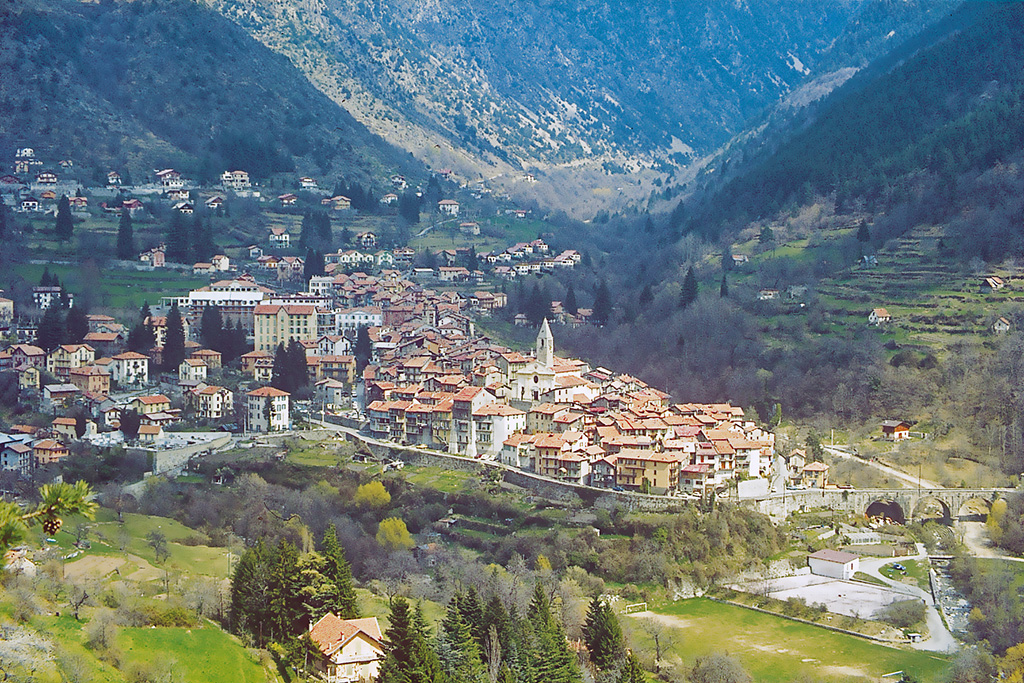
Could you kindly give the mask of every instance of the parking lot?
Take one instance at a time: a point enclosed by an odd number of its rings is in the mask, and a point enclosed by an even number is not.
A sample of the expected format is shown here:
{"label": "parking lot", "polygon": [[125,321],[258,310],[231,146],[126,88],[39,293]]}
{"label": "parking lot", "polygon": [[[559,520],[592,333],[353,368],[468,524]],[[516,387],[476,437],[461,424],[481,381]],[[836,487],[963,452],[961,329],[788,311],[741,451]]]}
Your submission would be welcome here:
{"label": "parking lot", "polygon": [[912,596],[892,589],[859,582],[844,581],[816,575],[807,574],[771,580],[766,587],[769,596],[776,599],[803,598],[808,605],[824,603],[830,612],[863,618],[870,618],[889,604],[902,600],[917,599]]}

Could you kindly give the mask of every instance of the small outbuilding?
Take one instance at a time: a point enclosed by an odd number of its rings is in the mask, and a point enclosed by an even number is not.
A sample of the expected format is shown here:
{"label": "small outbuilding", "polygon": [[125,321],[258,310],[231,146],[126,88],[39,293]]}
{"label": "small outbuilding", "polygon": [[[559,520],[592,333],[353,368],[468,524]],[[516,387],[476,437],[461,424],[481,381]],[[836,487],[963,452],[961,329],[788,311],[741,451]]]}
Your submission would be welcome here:
{"label": "small outbuilding", "polygon": [[859,570],[859,556],[846,552],[828,549],[822,549],[808,556],[808,565],[812,574],[850,581]]}

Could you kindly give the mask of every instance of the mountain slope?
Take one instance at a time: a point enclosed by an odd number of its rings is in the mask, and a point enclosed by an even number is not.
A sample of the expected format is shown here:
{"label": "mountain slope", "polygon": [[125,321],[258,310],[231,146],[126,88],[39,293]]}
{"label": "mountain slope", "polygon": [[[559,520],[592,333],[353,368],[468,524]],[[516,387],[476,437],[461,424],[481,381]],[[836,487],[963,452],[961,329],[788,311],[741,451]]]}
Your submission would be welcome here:
{"label": "mountain slope", "polygon": [[676,152],[706,153],[738,131],[749,116],[778,99],[800,81],[864,2],[845,0],[824,5],[796,0],[684,3],[661,0],[644,3],[611,3],[601,0],[554,3],[525,0],[498,3],[464,0],[443,3],[397,0],[209,0],[217,8],[274,49],[288,55],[322,89],[351,110],[372,129],[423,155],[441,139],[481,160],[499,165],[568,163],[588,158],[654,157]]}
{"label": "mountain slope", "polygon": [[272,172],[296,170],[353,177],[378,176],[395,168],[416,167],[409,158],[375,136],[317,90],[287,60],[265,48],[224,18],[195,3],[180,0],[93,5],[60,1],[49,3],[22,1],[6,4],[0,19],[0,123],[0,143],[9,159],[13,146],[33,146],[50,156],[74,158],[99,172],[127,167],[140,176],[158,166],[174,166],[207,180],[228,167],[244,168],[260,178]]}

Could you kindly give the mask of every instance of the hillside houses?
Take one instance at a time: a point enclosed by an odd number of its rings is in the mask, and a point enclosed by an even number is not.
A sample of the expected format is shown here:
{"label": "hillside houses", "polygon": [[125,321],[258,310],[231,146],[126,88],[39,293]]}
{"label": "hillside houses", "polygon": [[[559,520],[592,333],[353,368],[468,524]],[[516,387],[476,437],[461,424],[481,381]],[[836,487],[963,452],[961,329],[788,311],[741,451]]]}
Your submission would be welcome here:
{"label": "hillside houses", "polygon": [[743,409],[727,404],[670,404],[669,396],[634,378],[591,369],[585,362],[556,356],[551,328],[544,322],[531,357],[492,346],[484,340],[439,340],[436,352],[420,346],[404,346],[382,353],[379,365],[370,368],[367,383],[369,431],[374,437],[489,459],[565,481],[656,493],[701,491],[723,486],[736,477],[758,477],[768,473],[775,437],[744,418]]}

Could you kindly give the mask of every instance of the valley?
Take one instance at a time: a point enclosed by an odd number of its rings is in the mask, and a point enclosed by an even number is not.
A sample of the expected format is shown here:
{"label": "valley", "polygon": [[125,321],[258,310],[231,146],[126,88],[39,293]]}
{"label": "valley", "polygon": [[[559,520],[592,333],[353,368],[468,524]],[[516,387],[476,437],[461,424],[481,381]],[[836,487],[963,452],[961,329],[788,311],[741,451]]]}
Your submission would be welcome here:
{"label": "valley", "polygon": [[16,0],[0,11],[0,662],[3,680],[149,682],[246,681],[360,683],[747,683],[755,681],[991,683],[1024,675],[1024,393],[1024,245],[1023,8],[1020,4],[903,0],[606,3],[245,0],[102,2]]}

